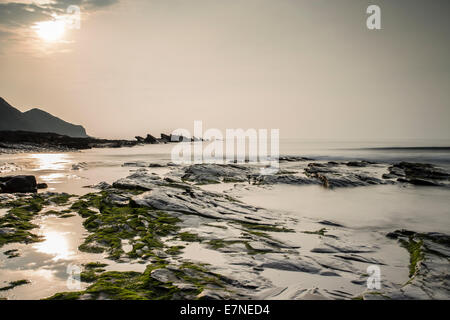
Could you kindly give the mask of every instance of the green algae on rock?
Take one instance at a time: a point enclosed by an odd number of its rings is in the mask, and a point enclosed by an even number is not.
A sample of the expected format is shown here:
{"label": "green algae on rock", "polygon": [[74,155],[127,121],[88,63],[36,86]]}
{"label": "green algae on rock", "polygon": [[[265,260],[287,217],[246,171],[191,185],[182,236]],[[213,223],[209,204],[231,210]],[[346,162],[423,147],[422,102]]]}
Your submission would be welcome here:
{"label": "green algae on rock", "polygon": [[[175,233],[179,228],[176,224],[180,221],[178,218],[161,211],[139,206],[130,201],[125,205],[119,206],[109,201],[111,193],[104,191],[98,194],[89,194],[82,197],[72,205],[72,210],[78,210],[81,216],[86,218],[82,225],[91,233],[79,248],[80,251],[99,253],[105,251],[109,254],[109,258],[117,260],[125,256],[132,258],[141,258],[146,259],[153,255],[152,249],[157,248],[163,248],[164,245],[160,238]],[[122,247],[122,240],[128,240],[132,246],[131,252],[125,252]]]}
{"label": "green algae on rock", "polygon": [[9,284],[7,286],[3,287],[0,288],[0,291],[6,291],[22,285],[28,284],[31,282],[28,280],[23,279],[21,280],[13,281],[9,282]]}
{"label": "green algae on rock", "polygon": [[229,287],[230,280],[207,270],[204,266],[191,263],[184,263],[178,266],[169,267],[165,260],[157,263],[149,264],[143,273],[130,271],[124,272],[109,271],[100,273],[94,272],[89,272],[87,280],[92,283],[85,291],[58,293],[47,299],[52,300],[98,299],[127,300],[197,299],[212,297],[201,293],[209,290],[214,292],[216,297],[228,298],[232,297],[233,292]]}

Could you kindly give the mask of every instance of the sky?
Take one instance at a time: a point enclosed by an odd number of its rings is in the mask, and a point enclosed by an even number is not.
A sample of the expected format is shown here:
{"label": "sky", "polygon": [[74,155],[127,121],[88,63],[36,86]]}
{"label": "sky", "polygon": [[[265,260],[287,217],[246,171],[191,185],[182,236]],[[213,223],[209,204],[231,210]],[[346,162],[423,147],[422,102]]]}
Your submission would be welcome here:
{"label": "sky", "polygon": [[[70,122],[83,125],[91,136],[110,138],[130,138],[185,128],[192,131],[194,120],[202,120],[204,128],[280,129],[280,138],[381,140],[390,139],[450,139],[450,1],[446,0],[327,0],[72,0],[10,1],[0,0],[0,96],[22,111],[38,107]],[[372,3],[381,8],[381,30],[369,30],[366,26],[367,8]],[[71,5],[79,6],[81,22],[78,30],[67,23],[67,8]],[[64,21],[63,26],[45,21]]]}

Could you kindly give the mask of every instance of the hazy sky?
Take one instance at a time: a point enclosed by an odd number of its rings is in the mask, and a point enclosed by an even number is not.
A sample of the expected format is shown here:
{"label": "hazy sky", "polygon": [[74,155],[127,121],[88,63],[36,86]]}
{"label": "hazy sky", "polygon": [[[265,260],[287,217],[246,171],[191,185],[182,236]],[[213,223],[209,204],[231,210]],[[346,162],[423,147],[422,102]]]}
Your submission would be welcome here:
{"label": "hazy sky", "polygon": [[[446,0],[214,0],[104,0],[8,1],[0,0],[0,95],[22,111],[39,107],[70,122],[84,125],[91,136],[130,138],[148,133],[157,134],[179,128],[192,129],[194,120],[203,120],[204,128],[279,128],[281,137],[337,139],[435,138],[450,139],[450,1]],[[61,15],[71,3],[81,7],[81,29],[68,30],[55,42],[38,35],[39,22],[52,20],[52,15]],[[367,30],[366,25],[366,9],[370,3],[381,6],[382,30]]]}

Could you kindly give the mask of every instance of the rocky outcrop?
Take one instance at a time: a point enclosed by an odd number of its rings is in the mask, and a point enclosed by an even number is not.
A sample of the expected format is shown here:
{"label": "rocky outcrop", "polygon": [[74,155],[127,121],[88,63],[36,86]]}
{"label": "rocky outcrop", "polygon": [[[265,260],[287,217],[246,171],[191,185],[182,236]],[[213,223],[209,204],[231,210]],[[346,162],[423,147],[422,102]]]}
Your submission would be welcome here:
{"label": "rocky outcrop", "polygon": [[160,136],[160,142],[163,143],[167,143],[174,142],[171,139],[171,135],[166,135],[168,134],[161,133]]}
{"label": "rocky outcrop", "polygon": [[199,184],[206,184],[226,182],[249,182],[252,175],[256,175],[256,171],[251,168],[243,166],[230,164],[229,165],[215,164],[197,164],[189,166],[185,169],[182,179],[186,181],[195,182]]}
{"label": "rocky outcrop", "polygon": [[430,186],[439,186],[448,185],[450,178],[450,174],[444,170],[435,166],[431,164],[423,163],[419,163],[401,162],[388,167],[389,174],[382,176],[387,179],[392,178],[396,178],[400,182],[410,183],[415,185]]}
{"label": "rocky outcrop", "polygon": [[114,182],[113,187],[123,189],[136,189],[149,191],[132,198],[132,200],[138,205],[155,209],[160,210],[196,215],[216,219],[220,219],[238,221],[249,223],[270,224],[272,219],[269,213],[253,206],[247,205],[218,193],[207,191],[183,182],[175,182],[172,180],[161,179],[158,175],[154,175],[143,172],[137,172],[125,178]]}
{"label": "rocky outcrop", "polygon": [[155,144],[159,143],[157,139],[153,136],[151,134],[147,134],[146,138],[144,139],[144,143],[151,144]]}
{"label": "rocky outcrop", "polygon": [[[383,184],[387,184],[388,182],[363,172],[355,170],[350,170],[352,171],[342,169],[338,163],[332,162],[326,163],[311,163],[304,169],[306,176],[313,178],[321,182],[323,186],[328,188],[343,187],[353,187],[374,185]],[[351,168],[356,167],[364,167],[369,164],[361,163],[350,165],[346,164]]]}
{"label": "rocky outcrop", "polygon": [[157,144],[161,142],[156,138],[150,134],[147,134],[146,138],[144,138],[140,136],[136,136],[135,139],[136,139],[138,143],[147,144]]}
{"label": "rocky outcrop", "polygon": [[450,236],[445,234],[432,232],[428,233],[421,233],[408,230],[397,230],[388,234],[387,237],[391,239],[397,240],[399,244],[407,250],[410,256],[409,273],[409,280],[399,288],[395,288],[387,291],[377,292],[367,292],[362,296],[366,299],[421,299],[447,299],[450,295],[450,279],[448,273],[450,266]]}
{"label": "rocky outcrop", "polygon": [[198,141],[193,138],[191,138],[185,137],[181,135],[175,135],[169,134],[169,135],[162,133],[161,134],[160,142],[165,143],[177,142],[181,142]]}
{"label": "rocky outcrop", "polygon": [[85,138],[67,136],[54,133],[33,132],[25,131],[0,131],[0,148],[8,149],[27,152],[32,151],[44,151],[48,150],[55,151],[60,151],[81,150],[94,148],[115,147],[128,147],[136,145],[137,141],[97,139],[89,137]]}

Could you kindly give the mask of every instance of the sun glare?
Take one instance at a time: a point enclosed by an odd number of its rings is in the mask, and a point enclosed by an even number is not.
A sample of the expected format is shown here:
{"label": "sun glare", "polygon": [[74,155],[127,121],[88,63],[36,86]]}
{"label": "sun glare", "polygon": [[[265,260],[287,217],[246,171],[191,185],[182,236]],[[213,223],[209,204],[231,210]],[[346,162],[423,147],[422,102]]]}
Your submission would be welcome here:
{"label": "sun glare", "polygon": [[65,22],[62,20],[55,20],[51,21],[45,21],[36,23],[36,24],[33,28],[41,39],[49,42],[53,42],[61,39],[65,32],[66,26],[65,27]]}
{"label": "sun glare", "polygon": [[68,259],[74,252],[70,250],[69,243],[66,235],[62,232],[52,231],[45,234],[44,233],[45,239],[43,242],[40,242],[34,246],[39,252],[45,253],[53,256],[52,260],[56,261],[61,260]]}

